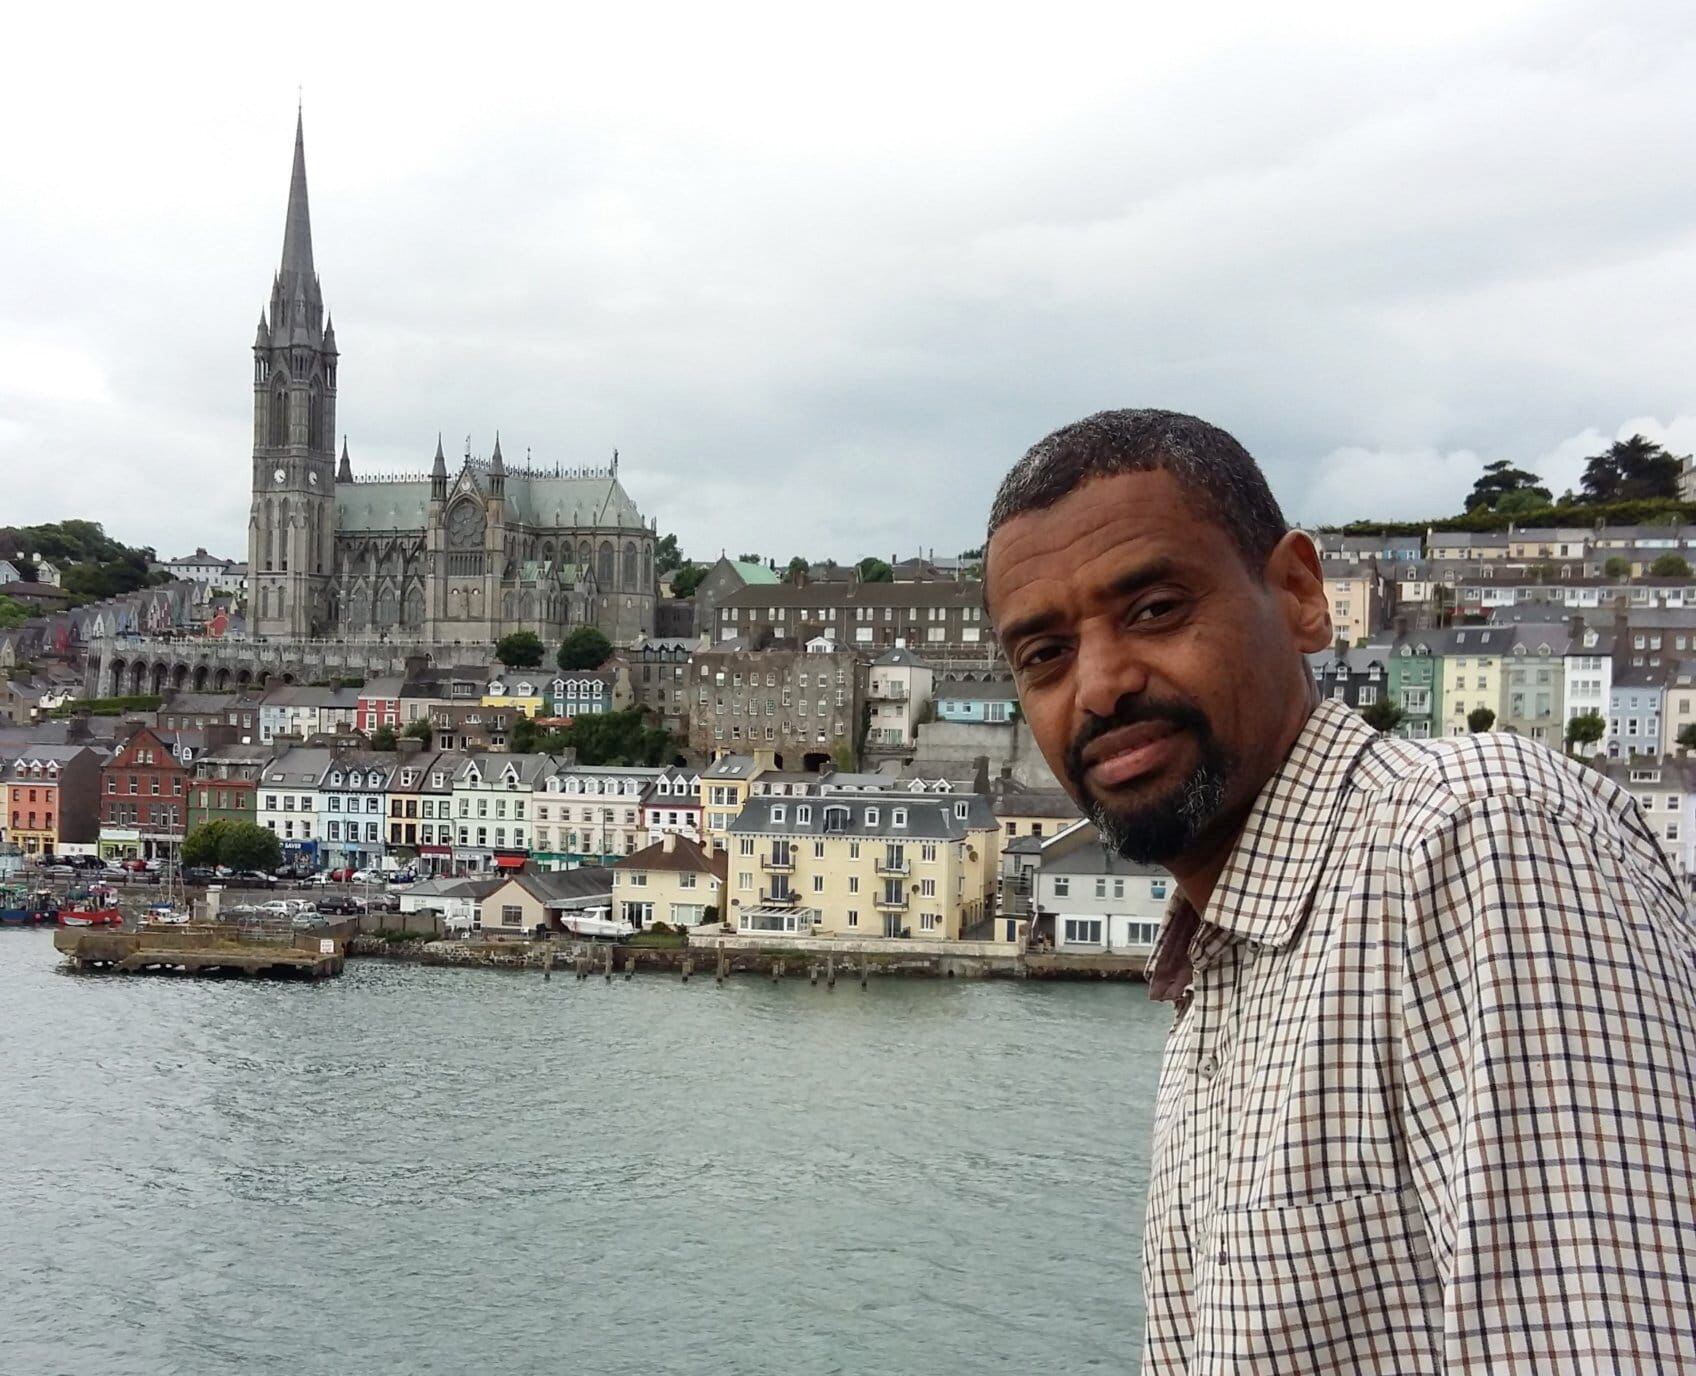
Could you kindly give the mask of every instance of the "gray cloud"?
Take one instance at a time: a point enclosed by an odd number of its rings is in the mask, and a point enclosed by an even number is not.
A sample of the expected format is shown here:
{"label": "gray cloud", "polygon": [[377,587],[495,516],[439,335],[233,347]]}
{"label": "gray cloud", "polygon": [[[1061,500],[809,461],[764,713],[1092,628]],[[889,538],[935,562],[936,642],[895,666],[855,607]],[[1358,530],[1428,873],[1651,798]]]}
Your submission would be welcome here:
{"label": "gray cloud", "polygon": [[[305,74],[316,255],[344,354],[340,419],[359,467],[425,466],[437,436],[568,463],[600,462],[617,445],[636,501],[697,555],[745,549],[842,557],[975,545],[994,482],[1024,447],[1057,424],[1105,405],[1156,404],[1194,410],[1231,428],[1261,458],[1293,519],[1431,516],[1454,508],[1485,458],[1512,457],[1566,487],[1589,445],[1646,426],[1688,450],[1696,432],[1696,334],[1684,305],[1696,280],[1696,189],[1681,172],[1688,129],[1696,126],[1696,20],[1682,5],[1437,3],[1412,27],[1359,6],[1211,7],[1159,18],[1089,8],[945,15],[911,7],[811,18],[782,7],[704,15],[465,21],[422,9],[404,29],[324,10],[325,49]],[[31,131],[0,199],[0,249],[14,269],[0,285],[0,522],[92,515],[132,542],[240,551],[245,537],[250,421],[247,348],[280,246],[295,74],[267,37],[269,21],[224,16],[192,43],[120,14],[87,56],[54,15],[32,16],[20,38],[39,52],[78,52],[76,68],[37,64],[0,94],[0,114]]]}

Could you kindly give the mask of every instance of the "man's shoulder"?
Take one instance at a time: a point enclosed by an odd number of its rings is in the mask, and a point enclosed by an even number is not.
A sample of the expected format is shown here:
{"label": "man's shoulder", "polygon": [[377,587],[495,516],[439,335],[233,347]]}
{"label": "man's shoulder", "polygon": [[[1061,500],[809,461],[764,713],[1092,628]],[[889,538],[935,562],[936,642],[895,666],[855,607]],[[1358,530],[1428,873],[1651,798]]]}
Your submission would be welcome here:
{"label": "man's shoulder", "polygon": [[1365,792],[1368,806],[1393,810],[1409,841],[1417,840],[1469,813],[1510,801],[1580,825],[1616,827],[1633,815],[1633,797],[1604,774],[1513,732],[1483,732],[1423,741],[1382,737],[1364,752],[1350,781],[1354,788]]}

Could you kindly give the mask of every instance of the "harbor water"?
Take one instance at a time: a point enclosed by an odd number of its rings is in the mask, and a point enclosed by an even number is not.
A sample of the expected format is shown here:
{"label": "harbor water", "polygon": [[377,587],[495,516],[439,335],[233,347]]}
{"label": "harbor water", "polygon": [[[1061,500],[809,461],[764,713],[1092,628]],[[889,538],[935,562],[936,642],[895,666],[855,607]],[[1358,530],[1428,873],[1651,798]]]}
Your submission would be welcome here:
{"label": "harbor water", "polygon": [[811,987],[806,980],[592,979],[352,961],[343,977],[317,984],[65,974],[46,931],[0,931],[0,1096],[7,1132],[0,1182],[0,1371],[61,1376],[198,1376],[202,1373],[712,1373],[716,1376],[1136,1370],[1142,1327],[1137,1265],[1155,1075],[1170,1009],[1149,1003],[1143,985],[893,980]]}

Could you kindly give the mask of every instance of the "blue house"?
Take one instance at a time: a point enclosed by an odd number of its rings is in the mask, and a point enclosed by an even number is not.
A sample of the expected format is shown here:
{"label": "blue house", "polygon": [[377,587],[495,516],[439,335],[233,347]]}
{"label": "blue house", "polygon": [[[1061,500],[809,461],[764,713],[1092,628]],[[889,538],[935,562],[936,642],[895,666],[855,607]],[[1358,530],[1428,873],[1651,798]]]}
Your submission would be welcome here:
{"label": "blue house", "polygon": [[985,681],[949,681],[935,684],[933,690],[936,721],[977,724],[1006,724],[1018,717],[1018,696],[1010,680]]}

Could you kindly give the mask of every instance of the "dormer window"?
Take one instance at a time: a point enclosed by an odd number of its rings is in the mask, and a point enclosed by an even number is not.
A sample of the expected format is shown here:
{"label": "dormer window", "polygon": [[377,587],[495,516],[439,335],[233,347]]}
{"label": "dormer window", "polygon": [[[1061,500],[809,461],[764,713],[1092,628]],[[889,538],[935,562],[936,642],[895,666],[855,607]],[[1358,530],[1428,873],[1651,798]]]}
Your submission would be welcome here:
{"label": "dormer window", "polygon": [[891,825],[900,828],[906,827],[908,820],[908,810],[904,807],[892,808]]}
{"label": "dormer window", "polygon": [[431,776],[431,786],[438,788],[443,787],[445,783],[445,775],[441,772],[433,772]]}
{"label": "dormer window", "polygon": [[332,773],[330,777],[330,784],[335,787],[341,787],[343,780],[342,774],[338,771]]}
{"label": "dormer window", "polygon": [[867,827],[874,827],[879,824],[880,814],[880,809],[876,807],[868,807],[865,814]]}
{"label": "dormer window", "polygon": [[968,819],[969,813],[969,802],[962,800],[955,803],[955,817],[963,821]]}
{"label": "dormer window", "polygon": [[770,820],[775,824],[779,824],[784,822],[786,818],[786,805],[778,804],[772,807],[770,815]]}
{"label": "dormer window", "polygon": [[796,809],[796,824],[801,825],[810,824],[811,816],[811,810],[810,806],[804,805],[798,805]]}

